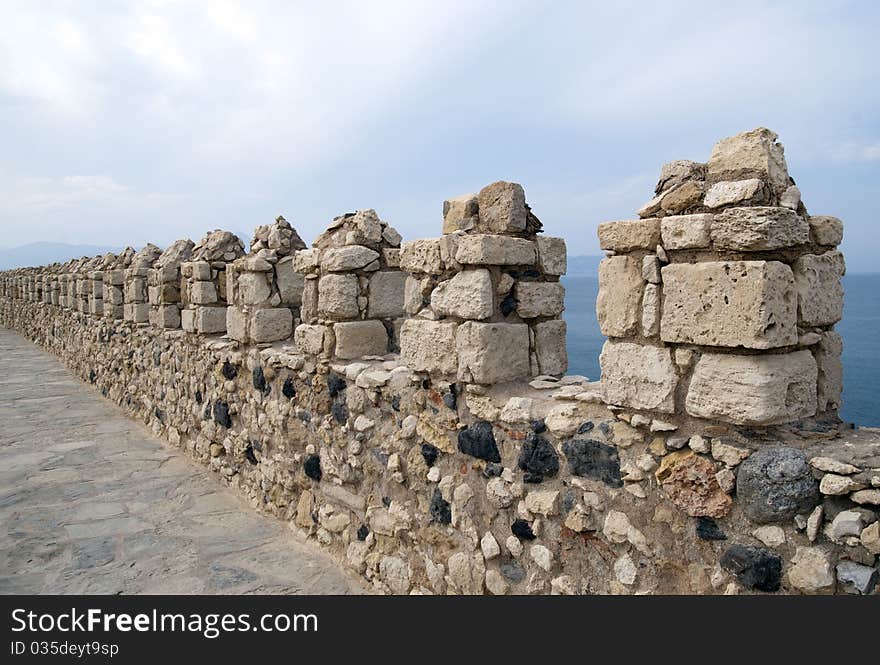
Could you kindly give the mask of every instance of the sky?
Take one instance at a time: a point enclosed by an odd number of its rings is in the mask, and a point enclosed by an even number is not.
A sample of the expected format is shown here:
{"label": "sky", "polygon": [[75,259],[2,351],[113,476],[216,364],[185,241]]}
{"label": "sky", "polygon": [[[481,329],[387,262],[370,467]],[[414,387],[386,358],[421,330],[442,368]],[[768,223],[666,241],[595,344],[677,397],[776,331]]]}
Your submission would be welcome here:
{"label": "sky", "polygon": [[676,159],[706,160],[717,139],[762,125],[775,130],[785,146],[789,169],[811,214],[834,214],[845,221],[844,250],[850,272],[880,271],[877,208],[880,174],[880,91],[876,63],[880,3],[870,2],[505,2],[246,2],[198,1],[92,2],[2,1],[0,10],[0,247],[45,240],[114,246],[168,243],[221,227],[249,241],[253,228],[283,214],[310,243],[338,213],[372,207],[408,239],[437,236],[441,232],[443,200],[503,179],[521,183],[547,234],[566,237],[570,255],[599,253],[595,227],[602,221],[629,218],[651,197],[662,163]]}

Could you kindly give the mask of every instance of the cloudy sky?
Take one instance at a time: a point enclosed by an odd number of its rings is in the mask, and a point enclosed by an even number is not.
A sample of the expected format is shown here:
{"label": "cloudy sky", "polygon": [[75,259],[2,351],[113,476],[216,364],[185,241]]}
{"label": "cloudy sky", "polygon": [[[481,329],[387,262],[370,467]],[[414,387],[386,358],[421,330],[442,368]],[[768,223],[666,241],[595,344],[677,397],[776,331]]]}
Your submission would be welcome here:
{"label": "cloudy sky", "polygon": [[850,271],[880,270],[877,196],[880,179],[880,98],[875,51],[880,4],[872,2],[514,2],[243,2],[197,1],[93,2],[3,1],[0,11],[0,245],[11,246],[42,240],[111,245],[163,243],[216,228],[234,230],[247,240],[253,228],[282,212],[310,242],[337,213],[371,206],[410,239],[440,233],[442,200],[500,179],[519,181],[549,234],[566,236],[571,254],[599,253],[594,230],[599,221],[629,217],[650,196],[662,162],[681,157],[705,161],[715,139],[761,125],[777,131],[809,211],[840,216],[846,223],[845,249]]}

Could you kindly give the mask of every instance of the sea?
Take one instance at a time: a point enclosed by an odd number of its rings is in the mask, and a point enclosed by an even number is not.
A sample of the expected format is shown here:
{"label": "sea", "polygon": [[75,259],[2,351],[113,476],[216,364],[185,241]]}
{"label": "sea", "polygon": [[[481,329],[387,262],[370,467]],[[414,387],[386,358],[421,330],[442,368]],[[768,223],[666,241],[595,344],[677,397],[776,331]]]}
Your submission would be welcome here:
{"label": "sea", "polygon": [[[845,300],[843,320],[837,324],[836,329],[843,338],[844,348],[842,357],[844,376],[841,418],[858,426],[880,426],[880,273],[849,274],[843,278]],[[584,375],[595,381],[600,375],[598,357],[605,339],[599,331],[595,309],[599,280],[594,276],[566,276],[562,280],[566,288],[564,317],[568,327],[567,339],[569,362],[569,373]]]}

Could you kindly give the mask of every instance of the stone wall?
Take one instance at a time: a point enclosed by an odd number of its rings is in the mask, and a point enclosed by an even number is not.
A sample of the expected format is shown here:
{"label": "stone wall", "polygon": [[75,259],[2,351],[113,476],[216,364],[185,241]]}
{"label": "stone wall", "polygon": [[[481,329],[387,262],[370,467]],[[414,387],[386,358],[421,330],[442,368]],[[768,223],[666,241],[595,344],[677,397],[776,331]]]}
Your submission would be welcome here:
{"label": "stone wall", "polygon": [[[683,255],[659,242],[621,243],[612,258],[635,261],[639,272],[623,271],[631,289],[608,301],[608,267],[603,267],[603,326],[618,326],[603,355],[603,382],[565,374],[564,345],[541,351],[541,325],[559,326],[565,256],[562,240],[543,238],[518,184],[494,183],[479,194],[446,201],[441,239],[403,243],[397,269],[399,236],[371,210],[343,216],[308,250],[286,221],[258,229],[249,254],[226,263],[229,322],[243,319],[222,335],[164,327],[164,315],[149,323],[92,315],[73,300],[66,308],[39,297],[36,277],[87,275],[99,266],[91,259],[43,269],[23,269],[0,274],[0,321],[56,354],[89,385],[243,493],[257,509],[274,514],[328,549],[378,591],[390,593],[877,593],[880,515],[880,433],[847,428],[819,405],[789,422],[742,426],[721,418],[704,419],[680,411],[695,380],[679,368],[746,358],[777,375],[820,377],[804,368],[821,353],[840,354],[801,342],[763,348],[786,333],[748,323],[711,330],[712,340],[681,342],[664,340],[664,293],[659,292],[660,332],[647,335],[641,321],[646,283],[670,290],[680,269],[705,269],[706,292],[718,281],[771,301],[780,294],[768,279],[816,252],[762,253],[739,272],[714,267],[716,250]],[[146,273],[169,291],[155,300],[155,308],[189,306],[173,299],[173,286],[207,281],[179,269],[187,240],[156,268],[156,248],[132,257],[124,294]],[[759,371],[740,371],[743,402],[758,411],[778,413],[777,397]],[[660,189],[711,189],[708,178],[690,180],[668,166]],[[805,297],[798,336],[828,334],[831,323],[818,323]],[[615,362],[648,386],[628,392],[616,387]],[[376,329],[355,337],[357,357],[336,327],[353,323]],[[673,363],[677,385],[666,391],[663,365]],[[738,303],[757,317],[765,310],[738,294]],[[725,347],[732,330],[752,346]],[[638,292],[638,318],[628,313],[630,291]],[[665,205],[674,213],[717,215],[688,207],[674,210],[671,202]],[[266,313],[290,323],[264,327]],[[666,334],[682,335],[686,320]],[[775,204],[771,188],[761,203]],[[778,158],[767,171],[778,177]],[[737,179],[755,174],[743,167]]]}

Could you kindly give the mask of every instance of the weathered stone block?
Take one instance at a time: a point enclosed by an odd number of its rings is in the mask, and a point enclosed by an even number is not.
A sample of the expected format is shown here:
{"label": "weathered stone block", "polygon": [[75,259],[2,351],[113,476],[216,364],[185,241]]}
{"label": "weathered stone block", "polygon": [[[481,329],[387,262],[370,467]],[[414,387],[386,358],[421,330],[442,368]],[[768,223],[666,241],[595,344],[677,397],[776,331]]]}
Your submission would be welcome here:
{"label": "weathered stone block", "polygon": [[359,316],[358,299],[359,289],[357,276],[350,274],[332,274],[321,277],[318,284],[318,316],[336,319],[350,319]]}
{"label": "weathered stone block", "polygon": [[711,186],[706,193],[704,200],[704,205],[710,208],[718,208],[726,205],[762,202],[763,194],[763,182],[759,179],[753,178],[744,180],[719,182]]}
{"label": "weathered stone block", "polygon": [[404,293],[407,275],[401,271],[382,271],[371,274],[369,281],[369,298],[367,316],[371,318],[396,318],[402,316],[404,312]]}
{"label": "weathered stone block", "polygon": [[524,231],[526,227],[527,213],[524,190],[520,184],[498,181],[483,188],[478,195],[479,220],[477,230],[489,233],[516,233]]}
{"label": "weathered stone block", "polygon": [[[433,311],[440,316],[452,316],[465,319],[479,320],[491,317],[494,311],[493,288],[491,274],[487,269],[474,269],[461,272],[457,274],[451,279],[438,284],[431,294],[431,306]],[[414,300],[421,300],[421,294],[412,296]]]}
{"label": "weathered stone block", "polygon": [[124,320],[139,323],[144,323],[149,321],[150,307],[149,303],[124,303]]}
{"label": "weathered stone block", "polygon": [[602,383],[608,403],[633,408],[671,413],[675,410],[674,394],[678,379],[670,348],[649,346],[631,342],[608,340],[604,344],[600,357]]}
{"label": "weathered stone block", "polygon": [[388,334],[383,322],[375,320],[368,321],[355,321],[333,324],[333,332],[335,339],[335,356],[344,359],[353,359],[371,355],[383,355],[388,353]]}
{"label": "weathered stone block", "polygon": [[835,217],[829,216],[813,216],[808,219],[812,241],[819,245],[834,246],[839,245],[843,237],[843,224],[841,220]]}
{"label": "weathered stone block", "polygon": [[728,180],[749,177],[757,177],[767,180],[776,192],[781,194],[789,187],[790,181],[785,160],[783,146],[776,142],[777,134],[765,128],[759,128],[720,140],[714,145],[707,167],[708,176],[716,181],[723,179]]}
{"label": "weathered stone block", "polygon": [[599,265],[599,291],[596,303],[597,318],[602,334],[609,337],[626,337],[636,333],[640,321],[642,293],[644,284],[641,271],[641,261],[632,256],[614,256],[602,260]]}
{"label": "weathered stone block", "polygon": [[212,304],[217,302],[218,296],[216,287],[213,282],[198,281],[191,283],[189,292],[190,300],[193,304]]}
{"label": "weathered stone block", "polygon": [[279,260],[275,267],[276,280],[281,300],[281,304],[297,307],[302,304],[303,292],[305,282],[305,278],[304,274],[294,271],[294,257],[288,256]]}
{"label": "weathered stone block", "polygon": [[186,332],[191,333],[195,333],[195,311],[192,309],[186,309],[181,311],[181,328]]}
{"label": "weathered stone block", "polygon": [[350,245],[342,247],[331,248],[324,251],[322,256],[321,265],[324,270],[330,272],[351,271],[363,269],[371,263],[379,258],[379,253],[367,247],[359,245]]}
{"label": "weathered stone block", "polygon": [[440,240],[435,238],[410,241],[402,244],[400,255],[400,265],[401,269],[408,272],[433,274],[441,272],[443,268],[440,250]]}
{"label": "weathered stone block", "polygon": [[196,261],[188,264],[191,277],[194,281],[209,281],[213,278],[211,264],[206,261]]}
{"label": "weathered stone block", "polygon": [[306,279],[304,284],[301,309],[300,314],[302,321],[306,323],[316,323],[318,315],[318,278]]}
{"label": "weathered stone block", "polygon": [[458,324],[451,322],[447,322],[413,319],[408,319],[403,322],[400,335],[401,357],[408,367],[416,371],[438,373],[446,375],[455,374],[457,370],[457,361],[455,341]]}
{"label": "weathered stone block", "polygon": [[176,329],[181,327],[180,308],[173,303],[168,305],[162,305],[152,308],[150,315],[150,324],[156,327],[168,329]]}
{"label": "weathered stone block", "polygon": [[268,275],[270,273],[260,272],[238,272],[235,279],[237,290],[236,303],[246,305],[256,305],[266,303],[269,299],[272,293]]}
{"label": "weathered stone block", "polygon": [[643,335],[647,337],[654,337],[659,334],[661,317],[660,304],[660,288],[655,284],[645,284],[642,302],[641,326]]}
{"label": "weathered stone block", "polygon": [[298,352],[308,355],[317,356],[325,353],[329,354],[333,352],[334,345],[333,328],[329,326],[301,324],[295,328],[294,335],[294,344]]}
{"label": "weathered stone block", "polygon": [[469,321],[459,326],[456,335],[456,349],[458,356],[458,380],[488,385],[522,378],[530,376],[529,344],[529,327],[525,324],[483,323]]}
{"label": "weathered stone block", "polygon": [[598,235],[601,249],[619,252],[628,252],[639,249],[645,249],[654,250],[661,240],[660,225],[660,219],[654,218],[647,219],[616,221],[601,223],[598,227]]}
{"label": "weathered stone block", "polygon": [[244,310],[237,306],[229,306],[226,310],[226,329],[229,337],[241,342],[248,342],[248,317]]}
{"label": "weathered stone block", "polygon": [[794,353],[744,356],[731,354],[702,353],[694,370],[685,404],[687,412],[692,416],[720,420],[740,425],[763,425],[793,420],[813,415],[816,410],[816,393],[817,371],[816,363],[810,351],[802,350]]}
{"label": "weathered stone block", "polygon": [[203,334],[218,334],[226,331],[226,307],[221,306],[217,307],[197,307],[195,310],[195,317],[194,324],[196,332]]}
{"label": "weathered stone block", "polygon": [[791,269],[783,263],[772,261],[719,261],[690,264],[670,264],[661,269],[664,295],[661,334],[662,341],[718,346],[766,349],[796,344],[797,334],[795,285]]}
{"label": "weathered stone block", "polygon": [[538,371],[542,374],[556,375],[566,373],[568,366],[566,344],[566,336],[567,328],[565,320],[552,320],[537,324],[533,327],[534,335],[535,350],[538,362]]}
{"label": "weathered stone block", "polygon": [[817,410],[821,412],[840,408],[841,402],[843,371],[841,359],[843,344],[841,336],[834,331],[827,331],[822,334],[820,342],[813,349],[818,371],[817,396]]}
{"label": "weathered stone block", "polygon": [[565,274],[567,269],[567,250],[564,238],[539,236],[536,241],[538,254],[538,266],[543,273],[547,275],[551,275],[560,276]]}
{"label": "weathered stone block", "polygon": [[753,251],[770,250],[801,245],[809,242],[809,226],[805,220],[788,208],[754,206],[756,207],[737,207],[725,209],[714,218],[711,230],[711,237],[717,249],[744,251]]}
{"label": "weathered stone block", "polygon": [[457,231],[467,231],[473,229],[479,221],[478,214],[479,209],[478,202],[478,198],[476,194],[466,194],[444,201],[443,207],[443,225],[442,229],[444,234],[453,233]]}
{"label": "weathered stone block", "polygon": [[846,273],[843,255],[838,250],[832,250],[819,255],[807,255],[799,257],[793,265],[794,274],[797,290],[797,304],[799,323],[804,326],[820,326],[833,324],[842,318],[844,293],[840,278]]}
{"label": "weathered stone block", "polygon": [[517,313],[524,319],[543,317],[558,316],[564,310],[564,287],[558,282],[521,282],[516,282],[515,295],[517,302]]}
{"label": "weathered stone block", "polygon": [[469,235],[462,237],[459,241],[455,256],[456,261],[465,265],[519,265],[530,266],[536,263],[536,243],[525,239],[494,235]]}
{"label": "weathered stone block", "polygon": [[321,258],[321,250],[313,248],[311,249],[306,249],[295,252],[292,258],[292,267],[295,272],[305,274],[312,272],[319,267]]}
{"label": "weathered stone block", "polygon": [[291,336],[293,328],[293,318],[291,310],[287,308],[262,308],[254,311],[251,317],[249,335],[254,343],[263,343],[284,340]]}

